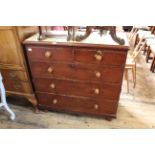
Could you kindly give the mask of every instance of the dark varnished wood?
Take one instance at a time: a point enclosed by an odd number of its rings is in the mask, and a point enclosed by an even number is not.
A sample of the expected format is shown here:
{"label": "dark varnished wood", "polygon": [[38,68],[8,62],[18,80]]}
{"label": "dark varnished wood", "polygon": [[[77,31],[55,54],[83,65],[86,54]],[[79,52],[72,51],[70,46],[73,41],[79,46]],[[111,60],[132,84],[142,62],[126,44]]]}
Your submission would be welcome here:
{"label": "dark varnished wood", "polygon": [[40,41],[31,39],[27,41],[24,41],[26,52],[27,59],[28,61],[32,79],[39,104],[39,108],[43,109],[66,112],[69,112],[77,114],[87,114],[99,116],[106,116],[115,117],[116,115],[119,97],[121,89],[123,74],[126,58],[128,47],[119,45],[116,46],[112,45],[92,44],[75,42],[54,42],[54,40]]}
{"label": "dark varnished wood", "polygon": [[[55,78],[72,79],[76,80],[93,81],[99,81],[111,83],[121,83],[122,80],[123,68],[115,67],[102,67],[94,65],[86,64],[68,63],[70,64],[64,63],[54,63],[36,62],[32,62],[30,63],[31,67],[31,70],[33,78],[37,77],[38,78]],[[101,73],[101,77],[100,78],[96,77],[96,72],[100,72]],[[48,69],[51,68],[54,70],[52,72],[48,72]]]}
{"label": "dark varnished wood", "polygon": [[[77,48],[75,49],[74,50],[74,55],[75,55],[74,57],[75,61],[80,62],[87,63],[91,64],[89,63],[93,63],[100,64],[109,65],[124,66],[125,62],[126,54],[118,51],[113,50],[109,50],[95,49],[81,48]],[[101,60],[97,60],[95,57],[95,55],[101,56]]]}
{"label": "dark varnished wood", "polygon": [[[103,115],[105,114],[110,115],[115,115],[117,110],[117,101],[107,100],[103,100],[99,103],[95,100],[94,100],[87,98],[83,98],[59,95],[53,94],[43,93],[37,92],[38,101],[39,100],[41,105],[49,107],[53,110],[62,111],[70,111],[74,112],[81,113],[81,112],[86,114]],[[55,104],[53,104],[53,100],[57,99],[57,103]],[[98,109],[93,108],[95,107],[93,106],[98,105]]]}
{"label": "dark varnished wood", "polygon": [[[99,83],[80,81],[75,81],[67,80],[48,78],[37,78],[33,80],[35,84],[35,87],[36,91],[41,92],[55,93],[58,94],[75,96],[88,97],[94,98],[96,100],[107,99],[118,100],[119,92],[120,94],[120,89],[118,84],[109,84]],[[98,93],[95,92],[97,89]]]}
{"label": "dark varnished wood", "polygon": [[55,47],[43,46],[37,46],[39,47],[33,46],[27,46],[27,50],[30,49],[32,49],[32,51],[30,51],[27,53],[30,61],[40,61],[44,62],[59,61],[64,61],[71,62],[73,59],[72,48]]}

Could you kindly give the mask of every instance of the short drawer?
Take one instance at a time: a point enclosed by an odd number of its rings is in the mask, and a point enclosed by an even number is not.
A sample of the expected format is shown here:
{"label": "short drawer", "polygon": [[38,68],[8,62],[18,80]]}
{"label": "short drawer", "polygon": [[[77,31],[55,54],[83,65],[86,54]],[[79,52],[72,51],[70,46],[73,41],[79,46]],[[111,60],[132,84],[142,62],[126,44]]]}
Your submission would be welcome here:
{"label": "short drawer", "polygon": [[71,61],[73,60],[73,56],[72,49],[67,47],[63,48],[64,47],[57,47],[41,46],[26,46],[28,58],[31,61],[41,61],[45,62],[56,61]]}
{"label": "short drawer", "polygon": [[74,53],[75,57],[74,58],[76,62],[91,63],[102,64],[106,65],[119,66],[124,66],[126,59],[126,52],[117,51],[113,50],[115,51],[100,49],[102,50],[98,49],[94,50],[92,49],[74,49]]}
{"label": "short drawer", "polygon": [[99,83],[81,82],[65,80],[54,79],[36,78],[38,79],[33,79],[33,83],[34,81],[36,91],[43,92],[53,93],[65,95],[79,96],[84,97],[89,97],[97,99],[95,100],[105,99],[118,100],[120,92],[120,85],[116,84],[115,85]]}
{"label": "short drawer", "polygon": [[46,106],[53,110],[63,111],[74,112],[78,112],[87,114],[91,114],[100,115],[109,114],[113,115],[116,113],[117,107],[117,101],[103,100],[99,102],[96,101],[91,99],[85,98],[78,98],[74,97],[66,96],[51,94],[37,92],[37,96],[39,104],[40,105]]}
{"label": "short drawer", "polygon": [[81,64],[77,64],[55,63],[51,63],[35,62],[31,62],[30,65],[31,71],[33,78],[59,78],[63,79],[63,78],[76,80],[80,80],[96,81],[114,83],[121,83],[123,75],[123,68],[115,67],[106,67],[102,66],[102,67],[95,65]]}
{"label": "short drawer", "polygon": [[27,75],[25,71],[20,71],[5,69],[0,69],[1,72],[3,76],[3,79],[17,80],[18,82],[18,80],[23,81],[28,81]]}
{"label": "short drawer", "polygon": [[10,91],[22,93],[32,93],[32,90],[29,83],[28,82],[16,81],[8,79],[4,79],[3,82],[4,82],[4,86],[6,90],[6,91]]}

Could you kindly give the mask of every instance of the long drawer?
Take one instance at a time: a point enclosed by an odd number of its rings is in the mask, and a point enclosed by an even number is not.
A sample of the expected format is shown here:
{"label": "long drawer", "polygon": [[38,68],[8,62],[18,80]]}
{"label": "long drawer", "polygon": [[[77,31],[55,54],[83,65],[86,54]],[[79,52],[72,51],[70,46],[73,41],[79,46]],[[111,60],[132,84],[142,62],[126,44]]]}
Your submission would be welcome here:
{"label": "long drawer", "polygon": [[108,67],[93,65],[83,64],[69,63],[71,64],[63,63],[54,63],[36,62],[31,62],[30,65],[31,71],[33,78],[62,78],[78,80],[93,81],[99,81],[111,83],[121,83],[122,80],[123,68],[115,67]]}
{"label": "long drawer", "polygon": [[119,95],[120,91],[120,85],[116,84],[115,85],[109,84],[98,83],[82,82],[67,80],[54,79],[44,78],[39,78],[33,79],[33,81],[35,83],[35,87],[36,91],[42,92],[46,92],[59,94],[68,95],[78,96],[91,97],[98,100],[103,99],[103,100],[106,99],[118,100]]}
{"label": "long drawer", "polygon": [[91,99],[85,98],[79,98],[59,95],[43,93],[37,92],[37,96],[39,103],[39,105],[48,107],[53,110],[64,111],[72,112],[76,112],[88,114],[101,115],[105,115],[103,114],[110,115],[114,115],[116,114],[117,106],[117,101],[103,100],[102,100],[99,102],[96,101]]}

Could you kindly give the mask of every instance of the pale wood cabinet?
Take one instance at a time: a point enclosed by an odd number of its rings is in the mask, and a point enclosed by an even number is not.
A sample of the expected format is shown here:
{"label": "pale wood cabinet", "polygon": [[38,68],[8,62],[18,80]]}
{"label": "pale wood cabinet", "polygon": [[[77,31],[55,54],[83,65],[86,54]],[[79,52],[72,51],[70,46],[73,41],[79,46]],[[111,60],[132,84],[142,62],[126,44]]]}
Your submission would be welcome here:
{"label": "pale wood cabinet", "polygon": [[25,39],[33,34],[37,32],[37,27],[27,26],[0,26],[0,70],[2,74],[4,80],[4,84],[8,95],[17,95],[24,96],[31,102],[35,109],[36,111],[37,109],[37,103],[32,87],[28,72],[24,55],[23,48],[21,42]]}

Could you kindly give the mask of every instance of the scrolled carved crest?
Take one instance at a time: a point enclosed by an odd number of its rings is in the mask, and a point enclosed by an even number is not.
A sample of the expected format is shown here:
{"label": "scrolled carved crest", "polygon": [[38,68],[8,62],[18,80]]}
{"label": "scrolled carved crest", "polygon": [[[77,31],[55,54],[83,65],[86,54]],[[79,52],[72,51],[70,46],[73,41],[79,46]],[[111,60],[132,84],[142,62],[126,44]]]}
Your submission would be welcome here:
{"label": "scrolled carved crest", "polygon": [[122,39],[118,37],[117,38],[116,31],[116,27],[114,26],[88,26],[86,27],[86,31],[84,35],[76,35],[77,27],[75,26],[68,26],[68,35],[67,40],[70,41],[70,40],[77,41],[81,41],[87,38],[91,33],[93,29],[99,29],[100,33],[100,35],[102,35],[104,31],[105,30],[110,31],[110,34],[113,40],[119,44],[122,45],[126,44],[125,43],[124,39]]}

